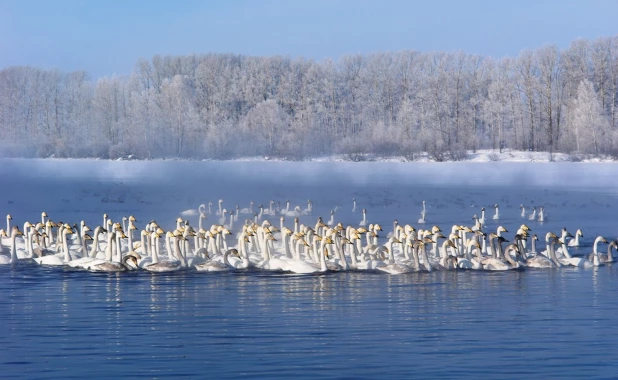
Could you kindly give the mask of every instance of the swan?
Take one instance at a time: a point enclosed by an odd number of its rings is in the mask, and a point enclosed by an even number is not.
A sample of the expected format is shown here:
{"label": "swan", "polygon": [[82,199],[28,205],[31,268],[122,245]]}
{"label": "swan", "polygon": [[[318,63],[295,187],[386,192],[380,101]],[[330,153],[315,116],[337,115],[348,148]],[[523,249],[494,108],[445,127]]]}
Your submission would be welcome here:
{"label": "swan", "polygon": [[366,227],[367,225],[366,209],[364,208],[362,209],[363,219],[359,222],[359,226],[362,227]]}
{"label": "swan", "polygon": [[[16,245],[16,240],[17,236],[23,236],[23,234],[16,225],[11,231],[10,241],[11,240],[10,256],[0,255],[0,265],[15,264],[18,262],[17,252]],[[6,232],[3,231],[5,236]]]}
{"label": "swan", "polygon": [[533,208],[532,213],[528,216],[528,220],[529,220],[533,221],[536,220],[536,206],[533,206]]}
{"label": "swan", "polygon": [[[468,241],[466,252],[466,257],[456,257],[456,264],[458,268],[463,269],[467,269],[478,270],[483,269],[483,265],[481,264],[482,258],[481,250],[480,245],[477,240],[472,239]],[[477,256],[475,259],[472,254],[473,250],[477,252]]]}
{"label": "swan", "polygon": [[[550,258],[536,252],[536,246],[535,242],[539,239],[536,234],[531,237],[531,249],[528,255],[522,254],[521,256],[526,267],[543,269],[556,267],[555,262]],[[550,248],[550,244],[554,244],[559,241],[555,238],[556,237],[552,238],[552,233],[548,233],[546,238],[547,250],[554,249]]]}
{"label": "swan", "polygon": [[312,214],[313,202],[309,199],[307,202],[307,208],[303,210],[302,209],[301,215],[310,215]]}
{"label": "swan", "polygon": [[[85,241],[90,239],[94,240],[93,241],[90,251],[87,255],[84,253],[84,256],[80,258],[72,260],[67,263],[70,267],[80,267],[86,269],[89,264],[93,262],[99,260],[103,260],[97,256],[99,241],[99,237],[102,233],[107,231],[102,227],[98,225],[95,229],[92,237],[86,234],[83,241],[84,243],[84,252],[87,252],[86,250]],[[109,247],[109,240],[108,245]]]}
{"label": "swan", "polygon": [[[600,263],[611,263],[616,262],[616,258],[612,255],[612,248],[616,249],[618,252],[618,242],[614,240],[608,244],[608,250],[607,255],[603,254],[598,254]],[[595,258],[593,258],[594,253],[591,253],[589,257],[590,262],[591,261]]]}
{"label": "swan", "polygon": [[[155,272],[166,272],[177,271],[183,269],[187,267],[187,263],[185,258],[180,247],[180,241],[185,239],[181,234],[175,233],[177,234],[173,234],[172,239],[174,243],[174,249],[175,255],[178,260],[170,261],[166,261],[154,262],[148,265],[144,265],[142,268],[148,271]],[[169,254],[171,255],[171,251]]]}
{"label": "swan", "polygon": [[222,206],[224,201],[223,199],[219,199],[218,202],[218,210],[216,211],[216,215],[221,216],[223,213],[223,208]]}
{"label": "swan", "polygon": [[229,261],[229,256],[232,255],[241,259],[241,257],[237,249],[229,249],[224,253],[223,258],[223,262],[216,261],[213,259],[192,266],[198,271],[204,271],[211,272],[220,271],[224,271],[236,269]]}
{"label": "swan", "polygon": [[[593,259],[591,260],[585,257],[566,257],[566,256],[558,258],[559,262],[563,265],[567,266],[571,266],[581,268],[590,268],[602,265],[599,259],[598,254],[598,244],[601,242],[607,243],[607,240],[603,236],[598,236],[595,240],[593,246],[593,253],[589,256]],[[564,248],[564,243],[561,239],[560,244],[561,242]]]}
{"label": "swan", "polygon": [[538,221],[542,223],[546,221],[546,218],[544,214],[544,208],[545,207],[541,206],[538,215]]}
{"label": "swan", "polygon": [[253,211],[254,202],[252,199],[249,204],[249,208],[243,208],[240,210],[240,214],[248,214],[253,215],[254,212]]}
{"label": "swan", "polygon": [[482,227],[482,226],[486,224],[485,221],[485,209],[483,206],[481,209],[481,216],[478,220],[478,224],[479,222],[481,229]]}
{"label": "swan", "polygon": [[426,204],[424,200],[422,201],[422,205],[421,218],[417,220],[419,224],[424,224],[426,221]]}
{"label": "swan", "polygon": [[142,258],[138,254],[136,258],[136,256],[129,254],[124,256],[121,263],[113,262],[104,262],[95,264],[87,269],[94,272],[117,272],[137,270],[138,266],[138,260]]}
{"label": "swan", "polygon": [[67,235],[75,233],[68,225],[64,225],[60,227],[61,231],[61,237],[57,243],[58,245],[62,243],[62,248],[63,252],[58,254],[39,257],[34,258],[34,261],[38,264],[42,265],[57,266],[62,266],[66,264],[71,261],[71,257],[68,246],[67,239]]}
{"label": "swan", "polygon": [[604,265],[600,260],[598,252],[598,244],[602,242],[607,243],[609,242],[602,236],[598,236],[595,240],[593,246],[593,251],[589,256],[592,260],[582,257],[569,257],[571,258],[564,257],[559,259],[562,264],[582,268],[589,268]]}
{"label": "swan", "polygon": [[526,211],[524,206],[522,205],[524,204],[520,204],[521,214],[520,213],[521,218],[525,218],[526,216]]}
{"label": "swan", "polygon": [[356,200],[354,197],[352,200],[353,205],[352,208],[352,212],[355,213],[357,208]]}
{"label": "swan", "polygon": [[496,204],[494,206],[495,208],[495,212],[493,216],[492,217],[493,220],[499,220],[499,209],[498,204]]}
{"label": "swan", "polygon": [[569,240],[568,245],[570,247],[579,247],[580,243],[579,239],[580,237],[584,238],[583,233],[581,229],[577,229],[574,239]]}
{"label": "swan", "polygon": [[330,212],[330,218],[326,224],[328,226],[333,226],[335,224],[334,221],[334,216],[335,212],[336,211],[332,210]]}

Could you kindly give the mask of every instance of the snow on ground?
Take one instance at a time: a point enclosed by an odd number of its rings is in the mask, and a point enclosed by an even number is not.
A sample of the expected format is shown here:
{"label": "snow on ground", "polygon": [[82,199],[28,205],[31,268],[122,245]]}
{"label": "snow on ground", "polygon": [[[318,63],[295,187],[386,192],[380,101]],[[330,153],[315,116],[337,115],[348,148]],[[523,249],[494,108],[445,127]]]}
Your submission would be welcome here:
{"label": "snow on ground", "polygon": [[[444,163],[356,162],[196,161],[139,161],[2,159],[0,163],[0,215],[11,214],[20,227],[26,220],[38,222],[42,211],[46,211],[53,220],[74,223],[84,220],[92,227],[102,223],[102,214],[107,212],[114,221],[129,215],[137,216],[139,228],[154,218],[165,228],[173,228],[175,219],[185,210],[197,209],[198,204],[212,202],[214,214],[219,198],[224,200],[223,207],[229,210],[248,207],[251,200],[267,208],[271,199],[285,208],[286,201],[305,210],[309,198],[314,202],[313,215],[300,217],[302,223],[313,225],[318,215],[328,221],[331,210],[336,210],[335,221],[357,226],[362,217],[360,210],[366,207],[369,223],[380,223],[387,232],[391,230],[394,219],[417,226],[422,200],[427,204],[427,226],[437,224],[447,231],[453,223],[472,225],[472,217],[485,206],[489,229],[493,229],[502,224],[513,234],[522,222],[527,222],[540,237],[549,230],[559,233],[564,226],[573,233],[578,228],[583,228],[587,245],[597,233],[613,239],[618,235],[618,220],[616,216],[618,192],[618,166],[612,163],[591,164],[566,162],[450,162]],[[528,214],[532,207],[545,206],[548,221],[541,223],[520,218],[520,207],[523,203]],[[491,219],[494,203],[500,206],[500,218],[497,222]],[[211,214],[208,223],[218,223],[219,217]],[[352,198],[357,200],[358,210],[352,213]],[[279,215],[270,218],[274,225],[279,225]],[[190,217],[191,224],[197,225],[197,217]],[[287,217],[286,224],[291,227],[293,218]],[[477,160],[483,161],[482,152]]]}

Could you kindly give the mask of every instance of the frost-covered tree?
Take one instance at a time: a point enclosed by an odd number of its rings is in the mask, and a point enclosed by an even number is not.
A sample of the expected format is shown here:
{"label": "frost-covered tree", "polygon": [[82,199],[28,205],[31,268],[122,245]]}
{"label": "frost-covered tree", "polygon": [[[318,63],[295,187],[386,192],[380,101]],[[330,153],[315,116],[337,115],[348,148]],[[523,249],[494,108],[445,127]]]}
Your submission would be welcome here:
{"label": "frost-covered tree", "polygon": [[582,80],[579,85],[576,98],[574,99],[571,120],[571,129],[575,143],[576,152],[599,154],[607,147],[605,139],[608,134],[608,123],[603,111],[599,97],[595,91],[591,82],[587,80]]}

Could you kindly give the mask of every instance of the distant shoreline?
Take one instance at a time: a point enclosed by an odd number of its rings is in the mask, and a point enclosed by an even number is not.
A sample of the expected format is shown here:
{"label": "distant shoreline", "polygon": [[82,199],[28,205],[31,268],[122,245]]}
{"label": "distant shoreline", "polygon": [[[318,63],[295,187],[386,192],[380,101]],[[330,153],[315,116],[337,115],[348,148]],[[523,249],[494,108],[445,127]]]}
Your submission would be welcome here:
{"label": "distant shoreline", "polygon": [[554,153],[550,156],[549,152],[532,152],[509,150],[505,150],[501,153],[493,150],[477,150],[476,152],[468,151],[465,157],[454,159],[445,158],[440,160],[431,157],[426,153],[418,154],[413,157],[397,156],[381,156],[373,154],[343,154],[318,157],[311,157],[303,160],[275,157],[241,157],[229,159],[210,159],[170,157],[166,158],[137,158],[129,156],[112,159],[105,158],[85,157],[74,158],[68,157],[64,158],[54,157],[39,158],[31,157],[2,157],[3,160],[59,160],[127,161],[141,161],[145,162],[166,161],[191,162],[295,162],[299,163],[312,162],[381,162],[404,163],[482,163],[499,162],[560,163],[564,162],[583,163],[616,163],[617,158],[606,156],[595,157],[591,155],[559,153]]}

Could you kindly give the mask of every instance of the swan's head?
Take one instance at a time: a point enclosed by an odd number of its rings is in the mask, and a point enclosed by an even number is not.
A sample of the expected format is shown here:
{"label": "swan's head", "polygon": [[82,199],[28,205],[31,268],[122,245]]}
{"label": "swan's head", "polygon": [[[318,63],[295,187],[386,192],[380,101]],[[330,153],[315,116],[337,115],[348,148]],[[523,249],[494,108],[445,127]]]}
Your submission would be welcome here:
{"label": "swan's head", "polygon": [[41,217],[48,217],[47,213],[44,211],[43,211],[41,215],[43,216]]}
{"label": "swan's head", "polygon": [[482,207],[481,210],[483,213],[485,211],[485,207]]}
{"label": "swan's head", "polygon": [[461,239],[459,235],[455,233],[451,233],[450,235],[449,233],[449,240],[454,240]]}
{"label": "swan's head", "polygon": [[469,248],[473,247],[480,248],[480,246],[477,240],[476,240],[473,239],[468,241],[467,246]]}
{"label": "swan's head", "polygon": [[0,236],[3,237],[7,237],[7,234],[5,230],[4,229],[0,229]]}
{"label": "swan's head", "polygon": [[442,231],[437,225],[434,225],[431,230],[432,233],[435,234]]}
{"label": "swan's head", "polygon": [[11,215],[9,214],[7,214],[7,218],[6,216],[7,220],[12,220],[13,219]]}
{"label": "swan's head", "polygon": [[497,238],[498,243],[503,243],[508,242],[510,241],[505,238],[506,237],[499,236]]}
{"label": "swan's head", "polygon": [[523,224],[520,226],[520,230],[521,229],[525,231],[532,231],[527,225]]}
{"label": "swan's head", "polygon": [[600,237],[597,237],[596,241],[603,243],[608,243],[608,241],[602,236],[598,236]]}
{"label": "swan's head", "polygon": [[576,234],[576,235],[580,235],[578,236],[584,237],[583,233],[581,229],[577,229]]}
{"label": "swan's head", "polygon": [[92,236],[91,236],[88,234],[84,234],[84,240],[93,240]]}
{"label": "swan's head", "polygon": [[[444,246],[446,247],[450,247],[454,248],[456,247],[452,240],[448,239],[446,240],[445,241]],[[474,241],[476,242],[476,240],[471,240]]]}

